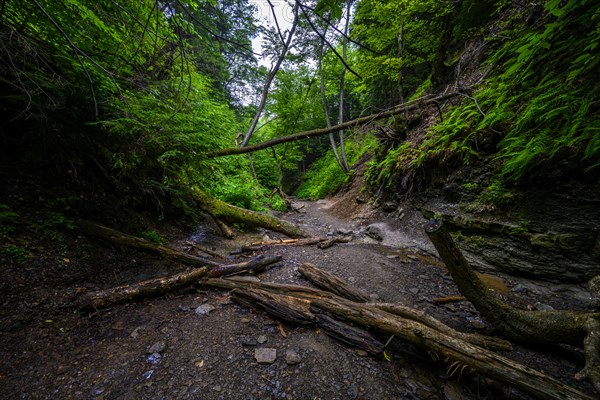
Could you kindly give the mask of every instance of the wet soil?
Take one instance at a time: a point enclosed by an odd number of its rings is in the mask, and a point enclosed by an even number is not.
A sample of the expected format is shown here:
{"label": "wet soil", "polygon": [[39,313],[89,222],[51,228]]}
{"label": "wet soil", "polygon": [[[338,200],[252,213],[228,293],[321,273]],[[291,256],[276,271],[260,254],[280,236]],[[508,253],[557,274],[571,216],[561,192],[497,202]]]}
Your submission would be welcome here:
{"label": "wet soil", "polygon": [[[182,265],[165,262],[148,255],[69,232],[59,240],[26,228],[16,240],[14,234],[2,236],[28,248],[31,253],[23,261],[3,254],[0,267],[0,399],[420,399],[526,399],[530,397],[470,372],[467,368],[449,369],[445,361],[391,338],[385,355],[374,357],[340,343],[315,329],[292,326],[232,302],[227,292],[197,285],[166,296],[123,305],[85,315],[73,308],[77,294],[97,288],[104,288],[185,270]],[[283,255],[283,261],[258,277],[263,281],[308,284],[296,272],[301,263],[310,262],[345,279],[382,301],[396,302],[422,309],[457,329],[493,334],[492,330],[467,301],[440,306],[430,302],[434,298],[460,294],[419,229],[422,217],[407,204],[400,213],[382,213],[365,204],[344,215],[343,201],[314,202],[295,202],[302,211],[281,216],[301,226],[316,237],[340,232],[353,234],[354,241],[323,250],[313,246],[266,247],[259,253]],[[583,285],[551,285],[501,276],[490,279],[499,295],[516,306],[527,308],[548,307],[589,310],[594,307]],[[592,394],[591,387],[572,378],[583,365],[583,354],[572,347],[535,349],[518,346],[506,356]],[[262,230],[242,234],[234,241],[219,238],[216,227],[207,222],[193,230],[167,225],[157,227],[168,245],[194,252],[185,242],[192,241],[236,260],[241,256],[228,254],[245,244],[280,237]],[[269,364],[259,364],[254,354],[261,348],[276,349],[275,361]],[[364,234],[370,224],[377,224],[384,237],[380,242]]]}

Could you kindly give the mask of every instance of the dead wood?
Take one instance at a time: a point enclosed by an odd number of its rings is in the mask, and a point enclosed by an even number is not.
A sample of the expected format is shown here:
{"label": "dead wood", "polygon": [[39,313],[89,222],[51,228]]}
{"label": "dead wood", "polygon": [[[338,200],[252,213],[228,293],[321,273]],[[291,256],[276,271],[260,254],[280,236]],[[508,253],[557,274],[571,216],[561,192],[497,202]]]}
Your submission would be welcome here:
{"label": "dead wood", "polygon": [[244,272],[257,273],[272,264],[281,261],[281,256],[271,257],[260,256],[255,259],[242,263],[230,265],[221,265],[212,269],[205,267],[184,272],[166,277],[157,278],[89,293],[82,296],[79,302],[79,308],[89,310],[105,308],[113,305],[159,295],[180,289],[196,282],[200,279],[206,276],[215,277]]}
{"label": "dead wood", "polygon": [[218,253],[199,245],[188,241],[186,244],[198,250],[210,255],[214,257],[223,259],[225,257],[224,256]]}
{"label": "dead wood", "polygon": [[336,294],[347,299],[358,302],[366,302],[370,300],[369,295],[365,292],[355,288],[345,281],[328,272],[324,271],[309,263],[305,263],[299,266],[298,270],[300,274],[320,288]]}
{"label": "dead wood", "polygon": [[88,293],[81,297],[79,303],[79,308],[85,310],[93,310],[105,308],[114,305],[148,297],[155,296],[182,288],[195,282],[207,274],[209,268],[203,267],[194,270],[181,273],[168,277],[153,279],[131,284]]}
{"label": "dead wood", "polygon": [[267,266],[274,264],[282,260],[282,256],[273,256],[269,257],[259,256],[257,258],[241,263],[229,265],[224,265],[210,269],[207,274],[207,276],[212,278],[229,275],[242,273],[246,272],[255,275],[265,270]]}
{"label": "dead wood", "polygon": [[376,120],[382,119],[408,111],[434,105],[438,103],[460,95],[457,91],[434,97],[426,97],[418,99],[412,102],[408,102],[377,114],[369,115],[345,122],[331,127],[315,129],[273,139],[253,145],[241,147],[223,149],[209,152],[204,155],[208,158],[217,157],[253,152],[271,147],[283,143],[305,139],[312,137],[323,136],[333,132],[338,132],[345,129],[354,127],[361,124],[370,123]]}
{"label": "dead wood", "polygon": [[[222,230],[229,227],[223,223],[228,222],[244,223],[251,226],[260,227],[285,234],[290,237],[306,237],[305,232],[297,226],[266,213],[261,213],[231,205],[213,197],[207,193],[196,188],[193,193],[195,198],[198,202],[201,209],[212,217]],[[231,233],[226,229],[224,233],[226,237]]]}
{"label": "dead wood", "polygon": [[96,223],[78,218],[75,223],[78,228],[85,234],[101,238],[124,246],[131,247],[161,255],[162,257],[189,265],[196,266],[201,266],[216,267],[221,265],[221,264],[211,260],[187,254],[178,250],[161,245],[153,243],[147,240],[127,234],[121,232]]}
{"label": "dead wood", "polygon": [[515,341],[536,344],[550,344],[563,343],[581,346],[587,333],[586,323],[589,318],[600,319],[600,313],[584,313],[569,311],[529,311],[517,309],[500,300],[490,292],[466,260],[455,244],[450,235],[439,220],[431,220],[425,225],[425,230],[445,264],[460,292],[468,299],[487,321],[508,338]]}
{"label": "dead wood", "polygon": [[346,237],[324,238],[318,237],[312,238],[280,240],[274,240],[259,242],[255,242],[241,248],[242,252],[253,252],[262,250],[263,247],[268,246],[307,246],[316,244],[319,248],[324,249],[328,248],[337,243],[347,243],[351,241],[352,237],[348,236]]}
{"label": "dead wood", "polygon": [[[541,373],[512,361],[495,353],[446,334],[419,322],[406,319],[376,308],[368,304],[353,302],[330,294],[324,296],[298,295],[301,291],[296,290],[294,295],[285,295],[259,289],[241,287],[232,291],[232,297],[243,304],[264,310],[277,317],[296,324],[305,325],[319,324],[317,316],[324,312],[336,318],[352,322],[359,326],[393,335],[418,347],[429,351],[433,351],[450,360],[457,361],[486,376],[511,385],[528,394],[541,399],[592,399],[592,398]],[[342,323],[338,320],[336,324]]]}

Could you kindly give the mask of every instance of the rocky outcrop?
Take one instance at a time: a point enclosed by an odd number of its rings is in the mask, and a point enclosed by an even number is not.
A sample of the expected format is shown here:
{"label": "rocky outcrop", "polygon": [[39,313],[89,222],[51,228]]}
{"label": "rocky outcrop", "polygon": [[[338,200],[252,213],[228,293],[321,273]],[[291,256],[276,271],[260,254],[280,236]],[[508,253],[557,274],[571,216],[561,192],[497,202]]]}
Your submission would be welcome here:
{"label": "rocky outcrop", "polygon": [[424,208],[426,215],[441,217],[451,228],[454,237],[468,261],[479,271],[499,271],[515,275],[527,276],[539,279],[567,282],[584,282],[600,273],[600,197],[578,197],[564,193],[537,192],[524,195],[523,200],[507,211],[490,213],[469,213],[464,211],[464,205],[449,204],[439,200],[429,201]]}

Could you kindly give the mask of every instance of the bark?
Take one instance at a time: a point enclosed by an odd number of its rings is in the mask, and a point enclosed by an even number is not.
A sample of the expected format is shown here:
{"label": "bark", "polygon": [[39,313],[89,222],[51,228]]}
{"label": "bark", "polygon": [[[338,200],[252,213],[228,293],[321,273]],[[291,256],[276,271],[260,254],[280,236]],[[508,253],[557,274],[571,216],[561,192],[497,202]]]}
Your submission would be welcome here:
{"label": "bark", "polygon": [[208,271],[207,276],[212,278],[217,277],[234,274],[238,274],[246,272],[254,275],[263,271],[268,266],[276,263],[282,261],[282,256],[274,256],[268,257],[261,256],[249,261],[236,264],[219,266]]}
{"label": "bark", "polygon": [[335,132],[361,124],[370,123],[376,120],[387,118],[394,115],[436,104],[462,94],[456,92],[452,92],[444,95],[433,97],[426,97],[402,104],[381,113],[362,117],[329,127],[316,129],[297,133],[292,135],[277,138],[253,145],[239,148],[239,147],[218,150],[205,153],[205,157],[211,158],[252,152],[271,147],[276,145],[299,140],[326,135],[330,133]]}
{"label": "bark", "polygon": [[253,252],[262,250],[266,246],[307,246],[316,244],[319,248],[324,249],[328,248],[337,243],[347,243],[351,241],[351,237],[337,237],[328,239],[317,237],[315,238],[297,239],[281,240],[277,240],[253,243],[248,246],[243,246],[241,249],[242,252]]}
{"label": "bark", "polygon": [[274,231],[279,232],[291,237],[303,237],[307,235],[298,227],[268,214],[248,210],[228,204],[211,196],[204,192],[199,190],[195,190],[194,194],[200,205],[201,209],[209,214],[214,218],[224,221],[245,223],[252,226],[260,227]]}
{"label": "bark", "polygon": [[101,238],[124,246],[131,247],[158,254],[170,260],[194,266],[201,266],[216,267],[222,264],[203,258],[190,255],[175,249],[154,243],[141,238],[126,234],[121,232],[96,223],[78,218],[75,223],[78,228],[85,234]]}
{"label": "bark", "polygon": [[[342,60],[344,65],[342,68],[340,79],[339,107],[338,120],[338,125],[344,122],[344,103],[345,81],[346,70],[347,46],[347,41],[349,25],[352,0],[347,0],[346,7],[346,18],[343,38],[342,41]],[[340,156],[343,166],[343,170],[348,173],[350,169],[347,160],[345,148],[344,130],[340,129],[339,133],[340,147]]]}
{"label": "bark", "polygon": [[487,321],[508,338],[515,341],[533,344],[550,344],[563,343],[581,346],[584,338],[587,334],[586,323],[589,318],[600,319],[600,313],[584,313],[569,311],[529,311],[517,309],[501,301],[490,292],[468,263],[453,241],[450,235],[439,220],[431,220],[425,225],[425,230],[445,264],[460,292],[468,299]]}
{"label": "bark", "polygon": [[217,258],[223,259],[225,257],[224,256],[218,253],[204,247],[188,241],[186,244],[198,250]]}
{"label": "bark", "polygon": [[232,297],[243,304],[259,308],[287,321],[303,325],[318,324],[318,315],[331,315],[336,318],[336,324],[340,323],[340,319],[352,322],[357,325],[396,336],[420,348],[437,353],[451,360],[457,361],[490,378],[512,385],[525,393],[540,399],[592,399],[592,398],[541,373],[512,361],[495,353],[446,334],[421,323],[403,318],[368,305],[349,301],[333,295],[319,296],[310,295],[298,296],[299,290],[284,295],[260,289],[252,289],[249,284],[246,289],[238,288],[233,291]]}
{"label": "bark", "polygon": [[[441,332],[446,335],[454,336],[455,335],[461,339],[482,347],[492,350],[510,350],[512,347],[510,343],[502,339],[475,334],[469,334],[458,332],[432,317],[428,316],[421,311],[407,307],[398,305],[392,305],[384,303],[368,303],[367,305],[375,311],[382,310],[394,314],[402,320],[407,319],[414,320]],[[225,279],[208,279],[202,282],[206,285],[219,288],[232,290],[237,289],[253,289],[266,291],[273,294],[280,294],[285,296],[299,298],[307,300],[328,299],[342,299],[342,298],[330,292],[304,286],[262,282],[250,282],[246,280],[238,280],[234,277]]]}
{"label": "bark", "polygon": [[298,10],[297,5],[294,8],[294,19],[286,41],[276,64],[269,73],[263,89],[260,102],[257,110],[249,128],[240,146],[242,148],[247,145],[255,129],[265,106],[270,87],[279,69],[289,50],[294,33],[298,24]]}
{"label": "bark", "polygon": [[585,367],[574,377],[579,380],[588,379],[592,384],[597,392],[600,393],[600,321],[592,319],[589,319],[586,324],[586,328],[588,333],[584,341],[584,349],[586,361]]}
{"label": "bark", "polygon": [[358,302],[366,302],[371,299],[367,293],[355,288],[345,281],[328,272],[324,271],[309,263],[303,263],[298,269],[301,275],[322,289],[329,291],[347,299]]}
{"label": "bark", "polygon": [[244,272],[257,273],[263,270],[268,266],[277,262],[281,261],[281,257],[259,257],[247,262],[219,267],[211,269],[204,267],[166,277],[162,277],[139,282],[129,285],[125,285],[89,293],[82,296],[79,301],[79,308],[85,310],[95,310],[108,307],[114,305],[144,298],[153,297],[189,286],[205,276],[215,277]]}

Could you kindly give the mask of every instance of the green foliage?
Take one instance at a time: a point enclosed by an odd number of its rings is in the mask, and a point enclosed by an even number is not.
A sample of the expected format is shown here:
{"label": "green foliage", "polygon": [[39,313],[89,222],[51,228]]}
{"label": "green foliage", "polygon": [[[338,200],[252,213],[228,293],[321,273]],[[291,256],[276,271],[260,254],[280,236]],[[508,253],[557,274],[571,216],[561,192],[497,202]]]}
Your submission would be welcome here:
{"label": "green foliage", "polygon": [[31,257],[30,252],[26,248],[16,245],[9,245],[2,248],[2,253],[8,256],[14,260],[19,263],[24,263],[28,261]]}
{"label": "green foliage", "polygon": [[12,210],[11,207],[5,204],[0,204],[0,233],[4,234],[8,234],[14,232],[16,226],[19,220],[19,214]]}
{"label": "green foliage", "polygon": [[[305,175],[301,184],[296,193],[299,198],[310,199],[320,199],[333,192],[347,181],[353,173],[352,169],[347,175],[342,171],[336,161],[332,150],[330,148],[325,155],[316,161]],[[376,139],[371,135],[357,135],[348,139],[346,143],[346,148],[349,164],[352,165],[367,152],[372,152],[377,145]]]}
{"label": "green foliage", "polygon": [[162,238],[160,234],[157,231],[153,230],[147,230],[143,232],[142,232],[141,236],[145,239],[151,242],[158,244],[162,243]]}

